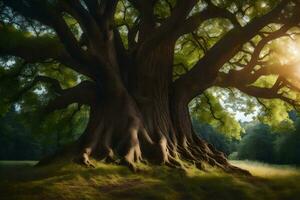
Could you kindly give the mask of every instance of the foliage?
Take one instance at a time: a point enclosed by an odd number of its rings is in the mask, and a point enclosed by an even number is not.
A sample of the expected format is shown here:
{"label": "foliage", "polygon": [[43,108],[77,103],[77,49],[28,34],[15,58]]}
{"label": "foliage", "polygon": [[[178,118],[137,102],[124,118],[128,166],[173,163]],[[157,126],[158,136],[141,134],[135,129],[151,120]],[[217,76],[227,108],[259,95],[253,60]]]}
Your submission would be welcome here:
{"label": "foliage", "polygon": [[274,140],[274,135],[270,134],[270,127],[261,124],[259,125],[254,127],[247,131],[246,135],[244,137],[241,141],[238,147],[238,155],[239,159],[243,159],[256,160],[272,163],[274,158],[273,146],[272,144]]}
{"label": "foliage", "polygon": [[84,107],[78,109],[76,105],[74,105],[66,110],[56,112],[48,116],[47,118],[39,119],[30,112],[30,114],[26,113],[22,113],[14,109],[11,110],[0,119],[0,160],[25,160],[40,159],[55,152],[64,145],[74,141],[80,136],[85,128],[88,118],[88,108]]}
{"label": "foliage", "polygon": [[209,124],[215,128],[220,132],[226,135],[226,137],[237,139],[239,139],[242,132],[244,131],[240,124],[232,113],[228,112],[228,110],[224,109],[224,105],[222,105],[222,100],[223,94],[221,93],[219,88],[212,88],[203,93],[204,94],[197,98],[190,104],[190,108],[192,116],[196,118],[199,121]]}
{"label": "foliage", "polygon": [[[232,153],[231,158],[234,159],[244,159],[255,160],[272,163],[283,164],[290,164],[299,165],[299,158],[300,132],[299,119],[296,115],[296,117],[291,117],[296,125],[294,130],[289,129],[288,131],[278,132],[272,130],[270,126],[262,124],[259,124],[246,129],[246,132],[239,143],[238,143],[236,151]],[[291,116],[294,113],[290,113]]]}
{"label": "foliage", "polygon": [[293,164],[300,165],[300,161],[299,154],[300,152],[299,148],[300,142],[300,133],[298,128],[297,131],[297,132],[288,133],[278,136],[276,140],[275,141],[275,145],[274,145],[277,161],[278,163],[285,164]]}
{"label": "foliage", "polygon": [[285,164],[293,164],[300,165],[300,159],[299,155],[300,151],[299,145],[300,147],[300,120],[297,116],[295,119],[296,126],[295,131],[291,132],[283,133],[277,136],[277,137],[274,144],[274,150],[276,154],[277,158],[277,162]]}
{"label": "foliage", "polygon": [[31,135],[29,130],[25,129],[24,124],[21,123],[20,118],[16,113],[12,110],[5,115],[0,121],[0,160],[26,160],[39,159],[41,155],[41,145],[36,138]]}
{"label": "foliage", "polygon": [[193,125],[195,130],[200,137],[215,146],[219,150],[225,153],[232,160],[255,160],[270,163],[299,165],[299,161],[300,131],[300,121],[297,112],[289,112],[289,119],[296,125],[291,127],[289,126],[285,129],[273,129],[271,125],[255,122],[247,122],[241,123],[241,125],[245,131],[239,140],[232,138],[226,134],[220,132],[215,128],[208,124],[197,120],[197,118],[193,118]]}
{"label": "foliage", "polygon": [[193,119],[193,127],[197,134],[203,139],[214,146],[217,150],[221,151],[227,155],[228,155],[233,151],[232,149],[234,145],[232,140],[230,140],[230,138],[222,133],[218,132],[218,131],[208,124],[202,123],[198,121],[195,119]]}

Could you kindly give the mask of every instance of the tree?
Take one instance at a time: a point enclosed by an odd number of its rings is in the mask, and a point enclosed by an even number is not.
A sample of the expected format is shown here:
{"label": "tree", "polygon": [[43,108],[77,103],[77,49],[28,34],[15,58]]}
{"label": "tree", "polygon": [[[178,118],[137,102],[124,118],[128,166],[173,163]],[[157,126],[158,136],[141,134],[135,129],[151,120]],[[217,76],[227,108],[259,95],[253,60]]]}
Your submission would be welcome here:
{"label": "tree", "polygon": [[246,134],[241,141],[241,142],[238,146],[238,158],[241,159],[257,160],[265,162],[272,163],[275,161],[274,157],[275,157],[273,148],[273,144],[275,139],[275,133],[272,133],[270,127],[267,126],[263,124],[260,124],[248,129]]}
{"label": "tree", "polygon": [[[54,91],[55,97],[50,99],[44,110],[47,113],[58,109],[62,109],[73,103],[88,105],[90,109],[89,121],[86,129],[73,148],[73,152],[85,165],[92,166],[90,156],[104,158],[108,161],[113,161],[117,158],[134,169],[135,163],[145,159],[153,163],[162,163],[172,166],[182,165],[180,160],[194,163],[201,169],[204,162],[230,172],[246,172],[229,164],[223,154],[196,136],[192,129],[188,106],[191,100],[213,86],[236,88],[249,95],[266,99],[277,98],[296,106],[295,95],[291,96],[291,91],[300,91],[297,82],[298,78],[294,73],[296,69],[292,64],[275,62],[273,58],[274,54],[270,49],[270,42],[280,37],[289,36],[293,38],[298,32],[294,29],[300,24],[299,0],[271,1],[239,1],[155,0],[60,0],[1,0],[0,47],[0,54],[4,56],[14,56],[14,63],[7,57],[6,66],[9,62],[15,65],[14,70],[10,70],[8,65],[6,76],[16,77],[35,68],[33,79],[25,77],[18,79],[23,85],[18,92],[5,100],[13,102],[40,83],[44,83]],[[72,88],[51,75],[51,70],[70,69],[85,77],[76,80]],[[269,75],[276,75],[275,82],[269,87],[262,87],[254,83],[260,78]],[[187,59],[186,45],[191,49],[195,49]]]}
{"label": "tree", "polygon": [[206,141],[211,144],[218,150],[222,152],[227,156],[232,152],[232,150],[231,146],[233,146],[233,141],[227,137],[222,133],[217,132],[213,127],[209,125],[204,123],[200,123],[200,122],[192,118],[192,122],[194,130],[199,136],[200,137]]}
{"label": "tree", "polygon": [[300,133],[300,127],[299,114],[298,116],[296,112],[291,112],[290,114],[295,124],[295,130],[293,131],[288,132],[284,132],[278,135],[277,136],[274,142],[274,150],[276,157],[276,162],[280,164],[286,164],[299,165],[300,163],[299,155]]}
{"label": "tree", "polygon": [[37,146],[37,141],[31,136],[29,131],[25,129],[23,125],[18,118],[17,114],[14,110],[10,110],[0,121],[0,160],[21,160],[38,159],[40,155],[40,148],[38,144]]}

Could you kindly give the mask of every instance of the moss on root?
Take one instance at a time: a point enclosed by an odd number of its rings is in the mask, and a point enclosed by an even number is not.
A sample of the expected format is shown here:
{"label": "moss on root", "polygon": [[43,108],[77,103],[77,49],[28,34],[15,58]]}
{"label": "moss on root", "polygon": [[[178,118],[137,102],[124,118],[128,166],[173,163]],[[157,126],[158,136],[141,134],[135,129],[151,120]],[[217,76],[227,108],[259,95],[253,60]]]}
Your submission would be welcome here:
{"label": "moss on root", "polygon": [[[74,164],[66,164],[62,162],[58,164],[40,167],[33,167],[27,163],[23,164],[12,162],[0,162],[0,185],[1,199],[65,199],[69,200],[74,199],[176,199],[218,199],[227,200],[241,199],[245,200],[258,199],[297,199],[300,195],[300,171],[296,169],[285,168],[241,162],[234,164],[247,169],[255,175],[260,175],[251,177],[226,174],[217,169],[207,167],[207,172],[201,171],[194,167],[189,167],[184,170],[180,169],[174,169],[162,166],[152,166],[140,164],[137,168],[141,169],[136,173],[132,173],[127,167],[117,165],[95,162],[95,168],[87,168]],[[271,175],[264,176],[264,173],[275,169],[279,171]]]}

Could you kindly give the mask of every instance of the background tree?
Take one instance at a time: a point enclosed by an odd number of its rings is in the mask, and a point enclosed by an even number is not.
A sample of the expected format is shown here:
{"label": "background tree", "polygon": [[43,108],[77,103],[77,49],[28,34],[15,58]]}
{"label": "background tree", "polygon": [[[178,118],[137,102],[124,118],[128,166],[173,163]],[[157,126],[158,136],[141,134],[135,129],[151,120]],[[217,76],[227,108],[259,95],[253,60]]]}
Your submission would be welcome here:
{"label": "background tree", "polygon": [[[70,150],[86,165],[91,166],[90,155],[109,161],[114,161],[119,158],[133,169],[136,163],[145,159],[154,163],[164,163],[171,166],[183,165],[180,159],[195,164],[200,168],[206,163],[219,167],[229,172],[246,172],[230,165],[222,153],[196,136],[192,129],[188,105],[197,95],[204,94],[212,117],[221,121],[214,109],[210,96],[203,92],[213,86],[236,88],[248,95],[266,99],[279,99],[297,107],[299,92],[296,59],[281,59],[276,50],[276,38],[287,37],[289,41],[296,39],[300,17],[298,11],[300,4],[298,0],[282,1],[244,1],[150,0],[146,1],[134,0],[71,0],[58,1],[54,0],[1,0],[0,53],[2,57],[1,80],[1,91],[2,103],[8,107],[11,102],[28,103],[39,102],[36,110],[43,108],[46,113],[65,108],[75,102],[79,108],[84,104],[90,107],[89,121],[83,134]],[[48,95],[39,101],[39,96]],[[223,124],[229,124],[226,119]]]}
{"label": "background tree", "polygon": [[219,132],[210,125],[206,123],[203,123],[195,119],[192,120],[193,127],[198,136],[209,143],[213,145],[217,150],[222,152],[227,156],[231,153],[236,150],[234,144],[235,140],[228,136],[227,136],[223,133],[221,133]]}
{"label": "background tree", "polygon": [[274,157],[273,145],[275,134],[271,134],[270,127],[261,124],[254,127],[247,131],[247,133],[241,142],[238,147],[238,159],[258,160],[271,163],[274,162]]}

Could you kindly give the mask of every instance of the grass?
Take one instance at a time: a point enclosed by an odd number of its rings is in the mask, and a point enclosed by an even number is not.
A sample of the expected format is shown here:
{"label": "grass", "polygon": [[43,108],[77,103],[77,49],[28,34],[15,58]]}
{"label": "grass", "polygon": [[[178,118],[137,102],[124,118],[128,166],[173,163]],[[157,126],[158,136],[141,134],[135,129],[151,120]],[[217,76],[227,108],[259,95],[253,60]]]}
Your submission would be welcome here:
{"label": "grass", "polygon": [[245,169],[249,170],[253,176],[269,178],[282,177],[286,177],[299,176],[300,172],[300,168],[297,168],[293,166],[287,165],[278,165],[263,163],[255,161],[249,161],[245,160],[247,161],[231,161],[232,164]]}
{"label": "grass", "polygon": [[294,167],[270,165],[247,161],[232,161],[234,165],[250,170],[254,177],[235,176],[223,173],[216,170],[212,170],[208,173],[192,168],[185,171],[155,166],[140,166],[141,171],[134,174],[126,168],[121,166],[98,163],[96,169],[87,169],[75,164],[57,164],[52,166],[42,167],[32,167],[36,162],[20,162],[0,161],[0,199],[32,200],[39,199],[44,200],[53,199],[58,200],[63,199],[68,200],[95,199],[99,200],[112,199],[144,200],[151,199],[190,200],[194,199],[201,200],[264,200],[300,200],[300,170]]}

